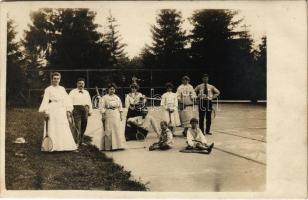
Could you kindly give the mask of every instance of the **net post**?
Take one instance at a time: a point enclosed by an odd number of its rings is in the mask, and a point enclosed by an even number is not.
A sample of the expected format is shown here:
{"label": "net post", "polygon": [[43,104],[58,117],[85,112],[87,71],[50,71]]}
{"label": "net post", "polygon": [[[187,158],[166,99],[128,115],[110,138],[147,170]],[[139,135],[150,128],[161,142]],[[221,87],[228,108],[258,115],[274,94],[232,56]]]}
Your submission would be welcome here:
{"label": "net post", "polygon": [[89,71],[87,68],[86,73],[86,80],[87,78],[86,82],[87,86],[85,87],[90,88],[90,87],[89,83],[90,85],[89,77]]}

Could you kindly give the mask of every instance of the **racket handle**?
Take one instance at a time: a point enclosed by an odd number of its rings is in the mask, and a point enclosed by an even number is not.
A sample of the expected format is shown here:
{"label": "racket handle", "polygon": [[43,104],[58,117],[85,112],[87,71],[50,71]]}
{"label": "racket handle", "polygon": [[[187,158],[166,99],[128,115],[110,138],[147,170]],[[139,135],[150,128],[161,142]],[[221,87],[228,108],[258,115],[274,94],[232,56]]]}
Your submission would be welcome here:
{"label": "racket handle", "polygon": [[46,135],[48,138],[48,119],[45,119],[46,129]]}

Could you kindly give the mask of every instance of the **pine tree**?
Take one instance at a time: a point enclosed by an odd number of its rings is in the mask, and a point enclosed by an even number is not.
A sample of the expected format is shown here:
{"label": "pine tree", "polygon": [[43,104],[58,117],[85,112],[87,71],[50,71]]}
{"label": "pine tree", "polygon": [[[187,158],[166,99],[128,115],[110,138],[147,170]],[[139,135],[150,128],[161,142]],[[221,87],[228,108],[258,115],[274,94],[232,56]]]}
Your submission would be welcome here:
{"label": "pine tree", "polygon": [[241,31],[239,25],[242,23],[243,19],[235,20],[234,16],[238,14],[238,11],[224,10],[197,10],[190,19],[193,26],[190,38],[191,38],[191,45],[190,54],[192,58],[192,65],[210,74],[212,82],[214,82],[223,92],[224,98],[249,98],[252,84],[249,78],[250,73],[253,62],[252,44],[253,42],[246,28]]}
{"label": "pine tree", "polygon": [[[40,9],[40,10],[31,14],[32,23],[29,28],[25,33],[24,45],[26,50],[26,54],[31,62],[36,68],[47,67],[54,69],[67,69],[90,68],[96,68],[108,65],[106,56],[108,56],[106,46],[102,40],[102,35],[96,29],[100,26],[94,23],[96,13],[91,11],[88,9]],[[39,62],[43,60],[45,62]]]}
{"label": "pine tree", "polygon": [[120,67],[129,62],[124,48],[126,44],[121,43],[121,36],[117,28],[119,25],[115,22],[117,22],[110,12],[108,17],[107,18],[107,31],[104,36],[105,42],[107,46],[108,51],[110,55],[109,61],[112,67],[113,66]]}
{"label": "pine tree", "polygon": [[[24,46],[29,68],[40,69],[45,69],[47,68],[55,70],[62,69],[85,69],[102,68],[110,66],[109,59],[110,61],[110,55],[107,49],[107,46],[103,38],[102,34],[97,31],[99,25],[94,23],[96,13],[87,9],[41,9],[31,14],[32,24],[29,25],[29,30],[25,31]],[[85,73],[80,72],[78,73],[66,73],[62,80],[64,86],[73,87],[75,84],[75,79],[81,76],[85,77]],[[37,73],[36,76],[31,78],[33,80],[38,77],[39,80],[43,80],[44,84],[49,84],[49,74],[45,73],[43,74]],[[65,77],[70,77],[70,79],[66,78]]]}
{"label": "pine tree", "polygon": [[161,9],[156,19],[156,25],[152,26],[151,30],[153,41],[152,45],[142,53],[148,57],[144,57],[144,63],[149,63],[146,59],[153,61],[152,65],[158,68],[182,68],[187,67],[188,58],[187,51],[185,48],[187,44],[187,38],[184,31],[181,26],[183,22],[181,12],[174,9]]}

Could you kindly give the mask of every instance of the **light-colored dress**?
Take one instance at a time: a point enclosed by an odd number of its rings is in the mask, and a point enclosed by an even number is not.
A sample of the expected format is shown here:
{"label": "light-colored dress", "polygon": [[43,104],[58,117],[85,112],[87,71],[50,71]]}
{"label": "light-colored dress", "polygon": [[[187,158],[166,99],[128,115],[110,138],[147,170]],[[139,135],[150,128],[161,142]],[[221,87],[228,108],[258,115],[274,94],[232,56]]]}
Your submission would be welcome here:
{"label": "light-colored dress", "polygon": [[[52,139],[53,145],[52,151],[71,151],[77,149],[69,124],[67,117],[67,111],[73,111],[73,106],[71,100],[68,95],[63,86],[50,86],[45,89],[43,100],[38,111],[49,114],[48,127],[48,136]],[[46,134],[46,122],[44,125],[44,137]]]}
{"label": "light-colored dress", "polygon": [[180,119],[181,121],[182,127],[187,128],[191,126],[190,124],[190,120],[193,118],[197,118],[198,120],[198,115],[196,111],[198,110],[198,106],[194,105],[195,97],[196,99],[196,94],[194,88],[189,84],[185,84],[187,85],[181,84],[177,89],[177,95],[180,106],[180,112],[179,110],[180,115]]}
{"label": "light-colored dress", "polygon": [[[164,120],[168,123],[171,121],[172,126],[179,126],[181,125],[179,117],[178,108],[178,101],[177,94],[172,92],[167,92],[162,95],[161,104],[163,112],[162,111],[163,119]],[[172,109],[174,111],[170,113],[169,113],[168,108]]]}
{"label": "light-colored dress", "polygon": [[[120,113],[121,111],[122,113],[122,104],[120,98],[116,95],[111,95],[107,94],[102,97],[100,103],[100,107],[101,113],[105,113],[105,121],[104,125],[105,127],[105,131],[103,134],[103,138],[105,136],[105,132],[109,134],[111,135],[112,144],[112,148],[113,150],[118,149],[124,149],[126,146],[126,142],[124,134],[124,124],[125,122],[123,118],[121,122]],[[102,149],[105,150],[104,146],[103,144]]]}

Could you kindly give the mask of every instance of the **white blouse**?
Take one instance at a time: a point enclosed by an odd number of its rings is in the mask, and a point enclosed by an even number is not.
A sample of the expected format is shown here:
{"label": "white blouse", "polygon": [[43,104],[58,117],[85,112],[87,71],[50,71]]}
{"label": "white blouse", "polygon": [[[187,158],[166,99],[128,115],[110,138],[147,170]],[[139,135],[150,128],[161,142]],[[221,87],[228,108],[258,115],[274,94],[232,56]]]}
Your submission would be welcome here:
{"label": "white blouse", "polygon": [[[135,105],[140,102],[141,99],[144,98],[144,94],[143,96],[142,93],[138,92],[136,93],[130,93],[126,95],[125,102],[125,107],[128,108],[131,106],[129,105]],[[144,101],[145,103],[145,98]]]}
{"label": "white blouse", "polygon": [[42,102],[40,106],[39,111],[40,112],[50,113],[50,103],[60,103],[66,110],[67,111],[72,111],[73,109],[73,105],[71,100],[64,87],[60,86],[50,86],[46,88],[44,92],[44,96]]}
{"label": "white blouse", "polygon": [[167,92],[162,95],[161,103],[161,107],[162,106],[166,109],[168,108],[176,110],[178,106],[178,103],[177,94],[172,92]]}
{"label": "white blouse", "polygon": [[113,110],[118,109],[121,113],[122,111],[122,103],[120,99],[117,95],[112,95],[106,94],[108,95],[104,95],[100,100],[100,107],[101,113],[105,113],[107,109],[111,109]]}
{"label": "white blouse", "polygon": [[185,102],[185,103],[189,104],[193,104],[193,100],[197,97],[194,89],[192,85],[188,84],[186,85],[183,84],[181,85],[177,88],[177,96],[179,101],[183,103]]}
{"label": "white blouse", "polygon": [[185,85],[184,84],[180,85],[177,89],[177,93],[178,97],[179,98],[183,96],[185,97],[189,96],[192,96],[193,99],[194,97],[195,99],[196,95],[195,91],[192,85],[189,84]]}

